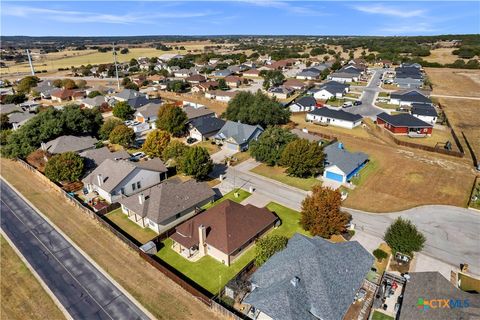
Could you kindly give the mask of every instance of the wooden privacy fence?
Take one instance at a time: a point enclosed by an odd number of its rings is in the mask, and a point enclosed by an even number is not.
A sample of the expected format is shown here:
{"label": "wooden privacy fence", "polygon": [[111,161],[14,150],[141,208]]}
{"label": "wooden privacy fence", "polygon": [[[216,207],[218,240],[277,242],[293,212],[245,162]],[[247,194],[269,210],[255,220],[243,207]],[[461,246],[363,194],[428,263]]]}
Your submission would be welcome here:
{"label": "wooden privacy fence", "polygon": [[[49,187],[64,196],[69,202],[91,218],[95,220],[102,226],[111,232],[126,245],[136,252],[147,262],[181,287],[186,291],[209,307],[215,312],[229,319],[236,320],[249,319],[239,314],[235,310],[231,310],[219,303],[215,302],[215,296],[191,280],[187,278],[167,263],[159,258],[145,253],[139,248],[142,244],[137,241],[123,231],[114,224],[104,218],[105,214],[120,207],[120,203],[113,204],[97,212],[95,212],[57,185],[36,169],[21,159],[17,159],[17,162],[27,169],[35,174]],[[153,240],[158,246],[161,241],[169,237],[176,229],[173,228],[161,234]]]}

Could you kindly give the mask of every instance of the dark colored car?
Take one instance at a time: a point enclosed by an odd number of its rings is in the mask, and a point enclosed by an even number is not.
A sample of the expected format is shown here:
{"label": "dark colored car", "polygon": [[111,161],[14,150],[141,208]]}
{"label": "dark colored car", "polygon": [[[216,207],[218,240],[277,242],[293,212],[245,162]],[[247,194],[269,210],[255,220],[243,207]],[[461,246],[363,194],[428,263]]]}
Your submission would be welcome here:
{"label": "dark colored car", "polygon": [[356,101],[354,101],[353,104],[355,106],[361,105],[362,103],[362,101],[358,100]]}
{"label": "dark colored car", "polygon": [[188,137],[190,138],[187,138],[186,142],[188,143],[186,144],[191,144],[197,141],[198,140],[192,137]]}

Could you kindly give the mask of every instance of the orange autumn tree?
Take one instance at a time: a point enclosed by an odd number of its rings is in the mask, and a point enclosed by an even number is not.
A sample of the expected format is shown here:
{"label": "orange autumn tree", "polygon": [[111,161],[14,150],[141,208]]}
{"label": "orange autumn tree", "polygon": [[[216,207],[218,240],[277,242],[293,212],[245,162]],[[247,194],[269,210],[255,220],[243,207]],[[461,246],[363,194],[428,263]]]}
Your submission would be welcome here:
{"label": "orange autumn tree", "polygon": [[345,225],[349,222],[350,218],[349,214],[341,211],[341,195],[339,191],[317,185],[312,189],[312,194],[306,197],[302,203],[302,207],[300,223],[305,230],[310,232],[314,236],[320,236],[324,238],[330,238],[330,236],[344,231]]}

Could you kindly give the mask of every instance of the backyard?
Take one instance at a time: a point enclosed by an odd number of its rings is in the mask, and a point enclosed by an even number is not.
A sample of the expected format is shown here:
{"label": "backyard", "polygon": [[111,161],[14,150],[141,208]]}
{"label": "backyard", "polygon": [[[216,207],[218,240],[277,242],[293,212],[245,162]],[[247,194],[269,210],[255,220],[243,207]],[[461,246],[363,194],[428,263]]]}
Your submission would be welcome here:
{"label": "backyard", "polygon": [[290,176],[285,173],[285,168],[278,166],[269,166],[265,164],[261,164],[251,170],[252,172],[263,176],[280,182],[306,191],[310,191],[313,187],[315,185],[321,184],[321,181],[313,177],[307,178],[301,178]]}
{"label": "backyard", "polygon": [[359,126],[353,129],[349,129],[332,126],[326,126],[315,124],[311,122],[307,122],[305,119],[305,113],[293,113],[289,119],[297,124],[297,129],[303,129],[305,128],[312,132],[315,132],[328,135],[341,137],[344,135],[353,136],[359,138],[366,138],[370,137],[369,132],[361,126]]}
{"label": "backyard", "polygon": [[122,212],[121,208],[119,208],[105,215],[105,218],[113,223],[140,243],[144,244],[149,241],[156,237],[158,235],[154,231],[148,228],[143,228],[128,218],[127,215]]}
{"label": "backyard", "polygon": [[376,310],[373,313],[372,320],[394,320],[394,318]]}
{"label": "backyard", "polygon": [[378,163],[375,159],[371,158],[370,158],[366,165],[359,171],[358,175],[353,177],[351,181],[356,187],[360,187],[367,179],[370,175],[378,169]]}

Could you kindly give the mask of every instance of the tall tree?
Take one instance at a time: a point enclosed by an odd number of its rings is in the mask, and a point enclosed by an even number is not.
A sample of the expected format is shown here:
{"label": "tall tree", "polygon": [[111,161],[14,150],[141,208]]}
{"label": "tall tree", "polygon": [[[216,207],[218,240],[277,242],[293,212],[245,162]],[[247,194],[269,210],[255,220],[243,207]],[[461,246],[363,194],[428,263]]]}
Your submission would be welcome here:
{"label": "tall tree", "polygon": [[164,161],[170,160],[174,160],[176,164],[186,152],[189,148],[188,146],[181,142],[177,140],[172,140],[164,150],[162,155],[162,159],[166,160]]}
{"label": "tall tree", "polygon": [[280,159],[283,151],[286,145],[297,138],[295,134],[291,133],[289,130],[279,127],[272,127],[267,128],[260,136],[257,141],[252,141],[249,148],[251,156],[256,160],[265,163],[270,166],[279,164]]}
{"label": "tall tree", "polygon": [[384,235],[384,239],[387,243],[392,249],[394,253],[399,252],[409,255],[412,255],[413,252],[417,252],[421,251],[424,245],[425,241],[425,237],[421,232],[417,230],[416,226],[409,220],[399,217],[389,226]]}
{"label": "tall tree", "polygon": [[313,187],[312,194],[307,196],[302,203],[302,207],[300,223],[305,230],[310,232],[314,236],[320,236],[328,239],[331,235],[337,234],[345,230],[345,225],[350,221],[350,216],[346,213],[341,211],[341,195],[339,191],[317,185]]}
{"label": "tall tree", "polygon": [[101,139],[105,140],[109,139],[109,136],[112,130],[117,126],[123,124],[123,121],[117,118],[109,118],[104,122],[99,131],[99,135]]}
{"label": "tall tree", "polygon": [[16,90],[20,93],[28,94],[31,90],[31,89],[37,85],[40,80],[38,77],[34,76],[29,76],[22,78],[18,84]]}
{"label": "tall tree", "polygon": [[57,154],[51,157],[48,161],[45,168],[45,175],[51,180],[57,182],[70,182],[77,181],[81,178],[84,168],[84,158],[73,152],[67,152],[65,153]]}
{"label": "tall tree", "polygon": [[290,111],[279,103],[271,99],[266,95],[259,91],[257,93],[253,94],[249,92],[239,92],[228,104],[228,106],[224,115],[226,119],[234,121],[239,121],[243,123],[255,125],[261,125],[262,127],[266,127],[270,125],[285,124],[289,121]]}
{"label": "tall tree", "polygon": [[157,128],[164,130],[175,136],[179,136],[185,131],[186,125],[188,119],[186,113],[180,108],[172,104],[168,104],[161,107],[158,114],[158,118],[156,122]]}
{"label": "tall tree", "polygon": [[271,87],[277,86],[282,84],[285,79],[285,77],[281,71],[277,70],[261,70],[260,74],[264,79],[263,83],[263,87],[266,91],[267,90]]}
{"label": "tall tree", "polygon": [[111,132],[109,136],[109,141],[114,144],[118,144],[124,147],[128,147],[129,146],[134,142],[135,138],[135,134],[133,130],[123,124],[116,126]]}
{"label": "tall tree", "polygon": [[297,177],[304,177],[313,176],[320,173],[323,169],[324,159],[323,149],[319,146],[317,142],[310,142],[305,139],[296,139],[287,144],[282,153],[280,161],[280,165],[287,167],[287,173]]}
{"label": "tall tree", "polygon": [[211,159],[207,149],[199,146],[195,146],[187,150],[184,155],[180,160],[180,170],[185,174],[193,177],[200,180],[206,178],[213,167],[213,163]]}
{"label": "tall tree", "polygon": [[151,157],[156,157],[163,158],[163,153],[170,141],[170,134],[165,131],[157,129],[149,133],[142,147],[143,152],[147,155]]}
{"label": "tall tree", "polygon": [[131,119],[135,111],[134,109],[130,107],[126,101],[120,101],[115,104],[115,105],[113,109],[113,115],[118,118],[125,120]]}

